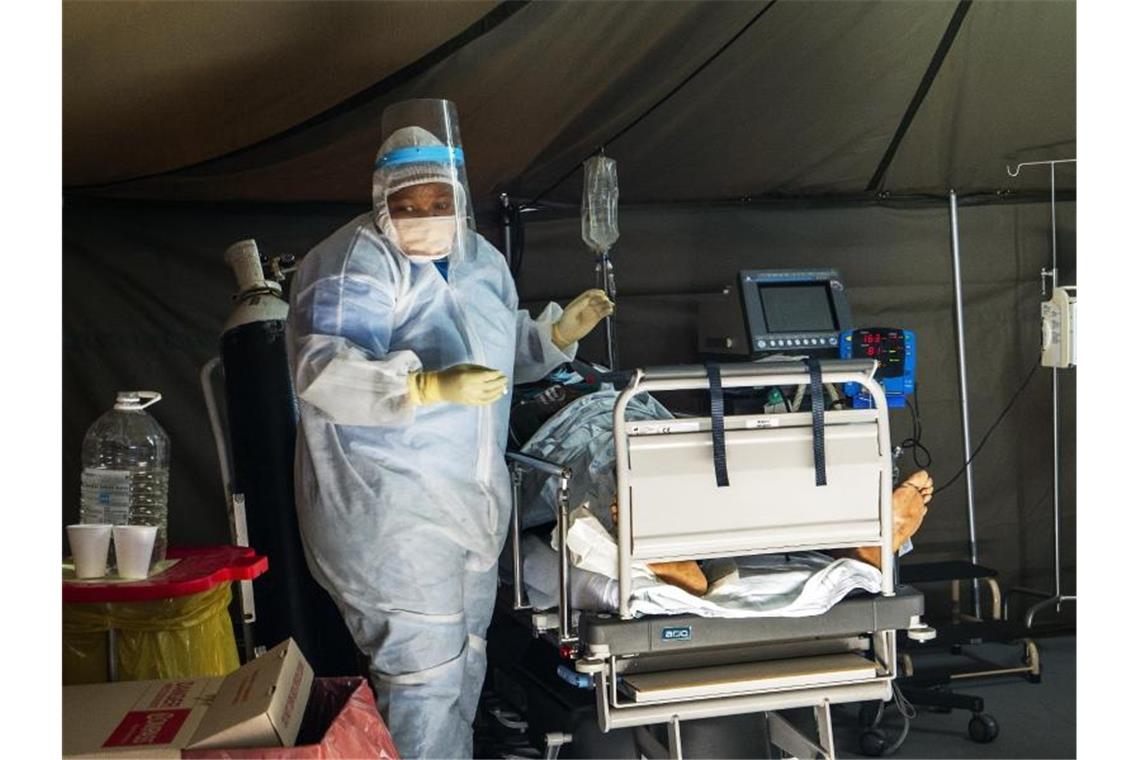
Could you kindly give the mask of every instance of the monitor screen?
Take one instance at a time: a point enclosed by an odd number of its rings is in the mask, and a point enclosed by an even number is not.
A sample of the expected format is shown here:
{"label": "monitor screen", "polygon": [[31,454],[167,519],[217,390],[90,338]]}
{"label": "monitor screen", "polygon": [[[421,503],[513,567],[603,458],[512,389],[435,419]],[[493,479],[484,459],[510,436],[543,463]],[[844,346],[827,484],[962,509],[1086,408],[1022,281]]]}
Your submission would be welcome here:
{"label": "monitor screen", "polygon": [[819,283],[757,284],[758,293],[769,333],[801,333],[835,331],[839,329],[834,311],[828,281]]}

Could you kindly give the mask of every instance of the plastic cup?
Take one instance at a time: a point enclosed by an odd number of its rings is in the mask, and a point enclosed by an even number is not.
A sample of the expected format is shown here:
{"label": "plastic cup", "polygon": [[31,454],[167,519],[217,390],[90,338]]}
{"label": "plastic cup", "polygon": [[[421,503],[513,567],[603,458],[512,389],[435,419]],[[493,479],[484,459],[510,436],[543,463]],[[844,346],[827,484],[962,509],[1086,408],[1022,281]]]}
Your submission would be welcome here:
{"label": "plastic cup", "polygon": [[108,554],[112,535],[112,524],[76,524],[67,526],[68,539],[75,566],[76,577],[81,579],[100,578],[107,575]]}
{"label": "plastic cup", "polygon": [[118,574],[121,578],[134,579],[143,579],[147,578],[158,528],[154,526],[123,525],[113,527],[114,541]]}

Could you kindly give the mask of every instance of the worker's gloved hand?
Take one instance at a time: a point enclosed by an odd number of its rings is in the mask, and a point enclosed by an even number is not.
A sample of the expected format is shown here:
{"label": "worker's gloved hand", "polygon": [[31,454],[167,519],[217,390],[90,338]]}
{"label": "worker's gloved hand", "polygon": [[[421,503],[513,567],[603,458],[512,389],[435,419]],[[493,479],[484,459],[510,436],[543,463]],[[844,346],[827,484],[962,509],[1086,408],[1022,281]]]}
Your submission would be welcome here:
{"label": "worker's gloved hand", "polygon": [[614,305],[601,289],[592,289],[584,292],[577,297],[565,308],[561,317],[552,327],[552,340],[559,349],[564,351],[569,346],[587,335],[601,320],[614,313]]}
{"label": "worker's gloved hand", "polygon": [[476,406],[491,404],[508,393],[507,379],[503,373],[497,370],[473,364],[461,364],[437,371],[413,372],[408,374],[408,391],[414,406],[445,402]]}

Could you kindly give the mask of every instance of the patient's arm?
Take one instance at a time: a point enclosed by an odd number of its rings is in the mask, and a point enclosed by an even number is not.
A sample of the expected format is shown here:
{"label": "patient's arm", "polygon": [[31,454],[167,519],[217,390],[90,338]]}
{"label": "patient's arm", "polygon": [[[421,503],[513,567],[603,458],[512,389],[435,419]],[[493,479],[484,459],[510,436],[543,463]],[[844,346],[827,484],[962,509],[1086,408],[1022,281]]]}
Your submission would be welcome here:
{"label": "patient's arm", "polygon": [[[923,469],[913,474],[897,487],[893,494],[893,520],[894,524],[893,551],[897,552],[904,543],[917,533],[925,515],[934,490],[932,477]],[[882,564],[881,548],[877,546],[830,550],[828,553],[836,557],[848,557],[860,560],[880,568]]]}

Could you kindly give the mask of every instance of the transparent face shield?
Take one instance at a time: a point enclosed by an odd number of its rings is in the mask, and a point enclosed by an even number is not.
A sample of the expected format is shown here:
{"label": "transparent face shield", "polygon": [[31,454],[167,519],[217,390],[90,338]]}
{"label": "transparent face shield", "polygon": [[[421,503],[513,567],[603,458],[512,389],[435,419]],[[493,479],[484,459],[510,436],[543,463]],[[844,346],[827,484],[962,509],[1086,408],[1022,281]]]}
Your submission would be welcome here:
{"label": "transparent face shield", "polygon": [[427,261],[448,257],[453,260],[467,256],[475,227],[455,104],[443,99],[418,99],[392,104],[382,114],[382,144],[376,158],[373,177],[373,197],[377,227],[412,260]]}

